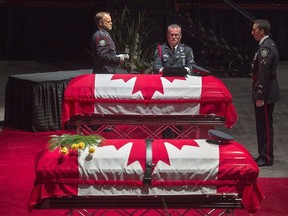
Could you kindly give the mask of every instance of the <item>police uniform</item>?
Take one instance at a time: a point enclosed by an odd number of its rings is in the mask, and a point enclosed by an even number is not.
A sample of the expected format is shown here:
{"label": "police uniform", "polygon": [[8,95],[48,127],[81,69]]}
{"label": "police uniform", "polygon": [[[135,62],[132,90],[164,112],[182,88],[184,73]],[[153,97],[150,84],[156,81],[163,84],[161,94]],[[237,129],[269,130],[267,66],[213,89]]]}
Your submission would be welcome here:
{"label": "police uniform", "polygon": [[[273,128],[273,116],[272,116],[275,103],[280,100],[280,92],[276,72],[279,59],[279,55],[277,47],[273,40],[269,36],[263,39],[260,43],[259,48],[254,57],[252,67],[253,71],[252,80],[253,78],[252,95],[252,100],[254,104],[255,109],[256,129],[257,133],[258,151],[259,155],[258,160],[260,159],[265,162],[266,165],[273,165],[274,156],[273,153],[273,137],[274,133]],[[256,107],[256,100],[260,100],[264,101],[264,106],[260,107]]]}
{"label": "police uniform", "polygon": [[[192,48],[184,44],[179,43],[175,50],[171,50],[173,49],[166,43],[165,43],[161,45],[159,44],[156,49],[154,58],[153,69],[154,73],[159,73],[159,70],[164,67],[185,67],[189,69],[188,73],[191,74],[193,73],[193,69],[192,65],[194,65],[195,64],[193,52]],[[162,138],[166,138],[170,139],[172,138],[176,138],[177,134],[176,136],[173,131],[169,128],[166,128],[162,133]],[[176,126],[180,131],[182,130],[182,126]]]}
{"label": "police uniform", "polygon": [[164,67],[185,67],[189,68],[189,73],[192,74],[193,72],[193,64],[195,64],[193,52],[192,48],[184,44],[179,44],[173,52],[172,48],[166,42],[165,44],[159,45],[158,46],[155,53],[153,66],[153,70],[155,73],[159,73],[159,70]]}
{"label": "police uniform", "polygon": [[94,33],[94,34],[92,38],[91,46],[93,57],[93,73],[115,73],[117,65],[120,63],[120,57],[116,57],[116,48],[115,44],[113,40],[108,32],[102,29],[101,29]]}

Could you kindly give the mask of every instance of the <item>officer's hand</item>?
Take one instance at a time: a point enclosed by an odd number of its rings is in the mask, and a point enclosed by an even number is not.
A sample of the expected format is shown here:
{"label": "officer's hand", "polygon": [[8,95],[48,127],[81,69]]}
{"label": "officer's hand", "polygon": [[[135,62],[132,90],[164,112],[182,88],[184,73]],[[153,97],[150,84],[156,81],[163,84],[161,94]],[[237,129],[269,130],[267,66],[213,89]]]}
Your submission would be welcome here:
{"label": "officer's hand", "polygon": [[129,54],[122,54],[124,59],[125,60],[129,60]]}
{"label": "officer's hand", "polygon": [[120,64],[124,64],[125,61],[124,54],[118,54],[120,55],[115,55],[120,58]]}
{"label": "officer's hand", "polygon": [[127,54],[120,54],[115,56],[120,57],[120,64],[124,64],[126,60],[127,62],[129,59],[129,55]]}
{"label": "officer's hand", "polygon": [[190,69],[188,67],[184,67],[186,70],[189,75],[190,73]]}
{"label": "officer's hand", "polygon": [[262,107],[264,105],[264,101],[262,100],[256,100],[256,107]]}

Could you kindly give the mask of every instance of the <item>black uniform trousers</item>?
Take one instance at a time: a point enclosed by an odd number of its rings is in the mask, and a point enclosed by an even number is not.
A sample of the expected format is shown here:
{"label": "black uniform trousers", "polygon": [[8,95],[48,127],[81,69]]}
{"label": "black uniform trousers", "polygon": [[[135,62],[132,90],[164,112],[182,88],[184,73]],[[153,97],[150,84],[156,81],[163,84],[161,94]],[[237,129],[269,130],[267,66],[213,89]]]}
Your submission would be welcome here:
{"label": "black uniform trousers", "polygon": [[272,104],[265,104],[261,107],[257,107],[254,105],[255,110],[256,128],[257,133],[258,151],[260,157],[264,160],[269,163],[271,160],[273,163],[274,157],[273,150],[273,139],[274,135],[273,124],[273,112],[275,103],[270,103]]}

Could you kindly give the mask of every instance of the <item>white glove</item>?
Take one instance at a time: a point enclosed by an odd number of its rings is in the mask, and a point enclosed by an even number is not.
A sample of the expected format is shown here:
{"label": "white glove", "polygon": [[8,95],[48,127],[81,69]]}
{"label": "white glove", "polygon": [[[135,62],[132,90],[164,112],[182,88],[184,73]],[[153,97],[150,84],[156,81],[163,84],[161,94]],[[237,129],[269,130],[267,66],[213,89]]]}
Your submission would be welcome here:
{"label": "white glove", "polygon": [[118,54],[120,55],[116,55],[116,57],[120,57],[120,62],[122,62],[122,63],[129,59],[129,55],[127,54]]}
{"label": "white glove", "polygon": [[188,74],[190,74],[190,69],[187,67],[183,67],[187,70]]}
{"label": "white glove", "polygon": [[118,57],[125,59],[129,59],[129,54],[119,54],[115,56]]}
{"label": "white glove", "polygon": [[127,60],[129,59],[129,54],[122,54],[124,59]]}

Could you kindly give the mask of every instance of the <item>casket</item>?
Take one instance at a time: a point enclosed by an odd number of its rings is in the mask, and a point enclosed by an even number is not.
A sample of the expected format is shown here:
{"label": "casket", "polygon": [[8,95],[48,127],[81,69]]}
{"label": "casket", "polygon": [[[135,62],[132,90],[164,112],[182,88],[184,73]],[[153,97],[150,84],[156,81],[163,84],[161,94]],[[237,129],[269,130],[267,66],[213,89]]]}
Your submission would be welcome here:
{"label": "casket", "polygon": [[133,74],[87,74],[75,78],[70,82],[65,91],[63,106],[62,119],[63,124],[71,123],[75,125],[75,115],[77,120],[83,121],[77,125],[83,125],[88,122],[99,121],[94,124],[105,124],[105,121],[109,120],[108,124],[120,123],[119,119],[126,124],[140,124],[144,125],[153,124],[177,124],[186,123],[192,125],[199,123],[214,124],[222,124],[229,128],[233,126],[238,118],[232,102],[232,96],[222,81],[212,76],[163,77],[158,74],[153,75]]}
{"label": "casket", "polygon": [[36,175],[35,184],[30,197],[29,209],[66,208],[139,208],[187,208],[210,207],[221,208],[225,207],[238,208],[245,208],[248,212],[253,213],[257,211],[264,196],[256,183],[259,172],[259,168],[247,150],[240,144],[235,141],[230,141],[222,144],[203,139],[190,140],[186,139],[178,140],[166,139],[152,140],[136,139],[132,140],[118,139],[107,139],[103,145],[97,148],[94,153],[89,153],[87,149],[63,156],[56,150],[52,152],[45,149],[39,154],[36,164]]}

